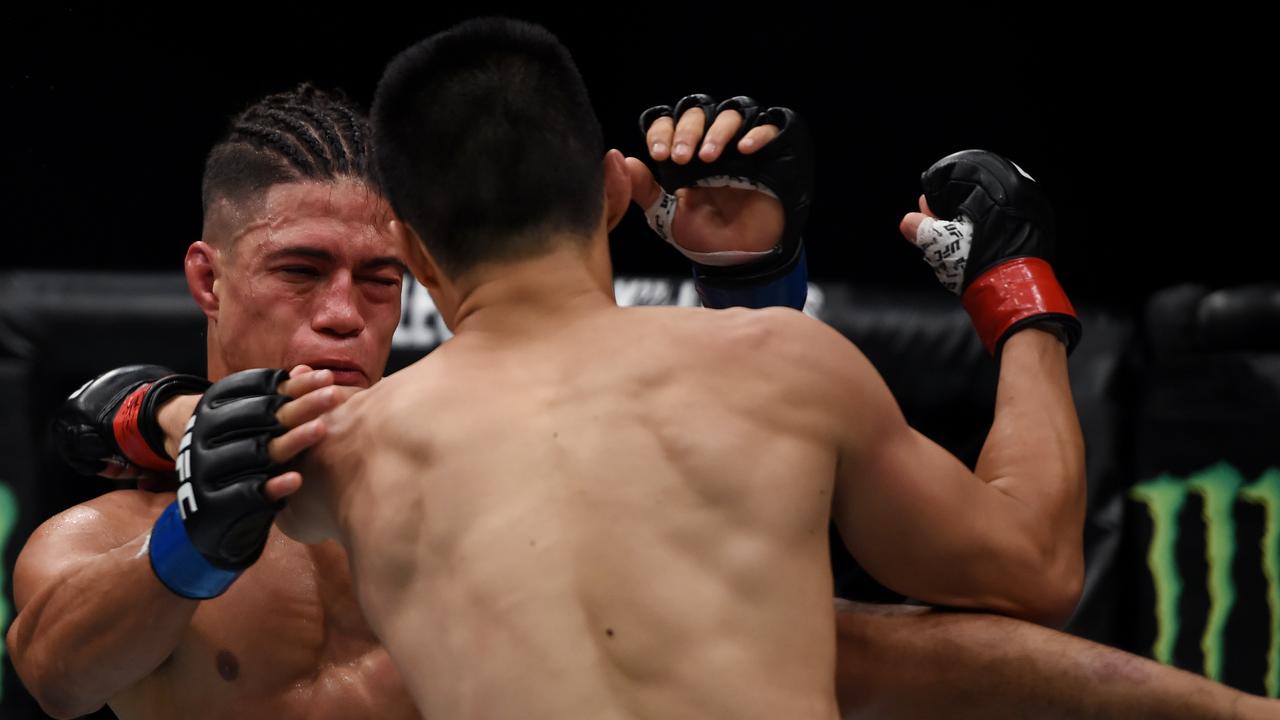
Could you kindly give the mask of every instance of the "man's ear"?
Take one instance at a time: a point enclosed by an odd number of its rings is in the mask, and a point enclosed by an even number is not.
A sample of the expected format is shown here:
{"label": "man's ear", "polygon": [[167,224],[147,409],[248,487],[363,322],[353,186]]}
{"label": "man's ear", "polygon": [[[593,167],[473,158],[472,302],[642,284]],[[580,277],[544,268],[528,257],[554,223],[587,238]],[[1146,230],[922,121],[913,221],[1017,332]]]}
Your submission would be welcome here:
{"label": "man's ear", "polygon": [[196,241],[189,246],[184,261],[184,269],[189,290],[196,303],[208,318],[216,321],[220,307],[219,290],[219,280],[222,272],[220,254],[218,250],[204,241]]}
{"label": "man's ear", "polygon": [[621,152],[616,149],[610,149],[603,158],[606,231],[612,231],[626,214],[631,202],[631,178],[626,166],[625,158]]}
{"label": "man's ear", "polygon": [[407,265],[410,271],[418,282],[428,289],[440,288],[441,274],[438,264],[431,255],[414,229],[407,224],[400,220],[391,220],[390,229],[400,247],[404,248]]}
{"label": "man's ear", "polygon": [[458,301],[456,288],[450,281],[414,229],[401,221],[392,221],[392,231],[401,242],[410,271],[418,282],[427,290],[438,313],[448,329],[453,330],[453,323]]}

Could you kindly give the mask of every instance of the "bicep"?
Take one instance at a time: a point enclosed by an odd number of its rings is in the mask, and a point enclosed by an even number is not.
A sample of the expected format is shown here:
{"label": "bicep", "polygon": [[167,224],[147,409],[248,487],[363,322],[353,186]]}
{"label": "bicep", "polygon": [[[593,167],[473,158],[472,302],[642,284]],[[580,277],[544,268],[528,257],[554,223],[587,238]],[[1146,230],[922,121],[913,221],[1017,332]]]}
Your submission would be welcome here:
{"label": "bicep", "polygon": [[978,478],[952,454],[908,425],[886,385],[872,366],[858,353],[843,371],[845,409],[841,417],[836,486],[833,501],[833,517],[849,550],[875,578],[894,590],[924,601],[967,606],[992,604],[988,591],[1001,595],[1000,557],[1010,556],[1003,544],[1017,545],[1020,535],[1009,524],[1017,518],[1016,500]]}

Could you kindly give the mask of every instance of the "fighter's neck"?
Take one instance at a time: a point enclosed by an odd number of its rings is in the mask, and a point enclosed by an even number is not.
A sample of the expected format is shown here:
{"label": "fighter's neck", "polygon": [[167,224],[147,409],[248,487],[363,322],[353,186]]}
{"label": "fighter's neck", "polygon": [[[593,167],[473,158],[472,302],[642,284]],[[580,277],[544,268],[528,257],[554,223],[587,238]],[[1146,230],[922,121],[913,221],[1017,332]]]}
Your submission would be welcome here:
{"label": "fighter's neck", "polygon": [[471,274],[463,285],[453,324],[455,334],[474,332],[536,331],[539,326],[563,323],[566,318],[614,306],[611,270],[606,257],[603,263],[573,247],[563,247],[535,258],[481,268]]}
{"label": "fighter's neck", "polygon": [[207,360],[206,375],[208,379],[215,382],[230,374],[222,357],[221,349],[217,342],[213,322],[209,321],[206,328],[206,356]]}

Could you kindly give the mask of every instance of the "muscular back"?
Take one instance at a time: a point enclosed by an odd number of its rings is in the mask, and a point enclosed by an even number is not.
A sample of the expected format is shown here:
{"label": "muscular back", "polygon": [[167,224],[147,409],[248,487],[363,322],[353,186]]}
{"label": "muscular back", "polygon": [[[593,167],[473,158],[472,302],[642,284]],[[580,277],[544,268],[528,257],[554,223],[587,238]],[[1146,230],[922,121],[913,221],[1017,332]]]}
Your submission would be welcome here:
{"label": "muscular back", "polygon": [[834,633],[826,534],[837,456],[825,410],[787,353],[774,353],[779,327],[810,320],[789,311],[749,312],[609,307],[550,330],[503,337],[461,334],[427,359],[379,384],[344,407],[319,455],[328,465],[328,498],[352,557],[362,604],[428,717],[834,717]]}

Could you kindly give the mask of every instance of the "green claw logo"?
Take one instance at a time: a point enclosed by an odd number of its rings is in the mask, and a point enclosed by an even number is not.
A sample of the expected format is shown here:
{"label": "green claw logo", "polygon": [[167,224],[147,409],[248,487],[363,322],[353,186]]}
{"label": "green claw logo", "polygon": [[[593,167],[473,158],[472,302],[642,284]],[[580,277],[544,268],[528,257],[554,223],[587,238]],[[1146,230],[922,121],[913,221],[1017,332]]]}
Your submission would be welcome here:
{"label": "green claw logo", "polygon": [[1180,628],[1178,610],[1183,583],[1175,557],[1178,534],[1178,521],[1188,495],[1195,493],[1203,499],[1209,614],[1201,642],[1205,677],[1221,680],[1224,655],[1224,632],[1236,599],[1236,587],[1230,573],[1236,552],[1236,530],[1232,507],[1239,501],[1261,505],[1265,514],[1265,531],[1261,541],[1263,574],[1267,584],[1267,599],[1271,622],[1265,685],[1268,697],[1280,696],[1280,524],[1280,469],[1270,468],[1249,485],[1236,469],[1227,463],[1221,463],[1184,478],[1162,475],[1132,487],[1130,497],[1146,505],[1152,521],[1152,536],[1146,560],[1155,586],[1157,633],[1152,653],[1158,661],[1171,665]]}
{"label": "green claw logo", "polygon": [[[15,496],[7,485],[0,481],[0,558],[4,558],[8,542],[16,528],[18,520],[18,506]],[[7,632],[12,612],[7,595],[3,594],[3,588],[7,583],[4,564],[0,561],[0,633]],[[5,646],[0,637],[0,661],[4,658]],[[3,698],[3,675],[0,673],[0,698]]]}

